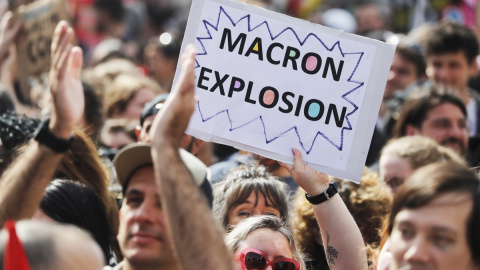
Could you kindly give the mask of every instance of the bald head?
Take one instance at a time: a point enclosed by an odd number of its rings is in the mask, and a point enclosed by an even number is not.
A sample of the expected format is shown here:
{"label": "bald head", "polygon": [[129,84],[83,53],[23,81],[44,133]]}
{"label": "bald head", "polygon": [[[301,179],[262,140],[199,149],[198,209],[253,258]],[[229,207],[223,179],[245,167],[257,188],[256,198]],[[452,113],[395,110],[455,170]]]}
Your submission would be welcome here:
{"label": "bald head", "polygon": [[[101,269],[105,264],[102,251],[98,245],[88,233],[74,226],[30,220],[17,222],[16,226],[17,234],[24,247],[31,269],[36,270],[50,269],[54,270],[67,269],[77,270],[86,269]],[[3,270],[3,261],[5,246],[9,237],[6,230],[2,229],[0,233],[0,269]]]}

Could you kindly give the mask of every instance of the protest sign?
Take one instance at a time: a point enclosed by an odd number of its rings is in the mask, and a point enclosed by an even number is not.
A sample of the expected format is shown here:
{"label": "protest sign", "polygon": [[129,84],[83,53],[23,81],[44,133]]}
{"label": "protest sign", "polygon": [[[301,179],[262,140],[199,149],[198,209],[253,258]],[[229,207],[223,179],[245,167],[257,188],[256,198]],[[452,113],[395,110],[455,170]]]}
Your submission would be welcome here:
{"label": "protest sign", "polygon": [[198,52],[196,59],[196,94],[199,98],[188,128],[187,133],[204,140],[226,144],[270,158],[293,164],[292,146],[302,151],[304,161],[317,170],[331,175],[356,181],[360,180],[392,59],[395,46],[346,33],[252,6],[226,0],[193,0],[182,49],[188,44],[194,44]]}
{"label": "protest sign", "polygon": [[[65,0],[40,0],[19,8],[15,16],[17,21],[19,19],[23,21],[22,37],[17,44],[17,50],[18,66],[24,82],[30,76],[36,76],[48,71],[50,64],[50,47],[54,29],[58,22],[62,20],[69,20],[69,16],[67,6]],[[22,87],[22,95],[28,97],[28,86]]]}

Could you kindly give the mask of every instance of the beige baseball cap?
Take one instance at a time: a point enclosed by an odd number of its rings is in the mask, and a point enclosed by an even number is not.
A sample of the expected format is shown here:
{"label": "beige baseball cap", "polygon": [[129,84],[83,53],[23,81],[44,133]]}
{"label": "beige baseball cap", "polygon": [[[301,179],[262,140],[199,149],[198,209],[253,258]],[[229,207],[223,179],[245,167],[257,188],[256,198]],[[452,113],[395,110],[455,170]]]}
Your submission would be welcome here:
{"label": "beige baseball cap", "polygon": [[[151,154],[151,145],[148,143],[133,143],[126,146],[118,152],[113,161],[117,174],[118,180],[124,189],[125,188],[129,179],[136,170],[144,166],[153,165],[153,162]],[[207,169],[206,165],[192,154],[183,149],[179,149],[180,155],[183,161],[191,173],[197,185],[200,186],[206,178],[207,174]]]}

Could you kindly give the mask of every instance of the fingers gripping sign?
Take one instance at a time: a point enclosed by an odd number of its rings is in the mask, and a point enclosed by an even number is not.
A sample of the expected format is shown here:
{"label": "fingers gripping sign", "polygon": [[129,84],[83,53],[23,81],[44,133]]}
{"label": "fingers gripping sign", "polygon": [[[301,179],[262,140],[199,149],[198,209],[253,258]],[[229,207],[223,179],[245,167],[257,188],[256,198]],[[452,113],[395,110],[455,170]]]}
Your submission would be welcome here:
{"label": "fingers gripping sign", "polygon": [[291,175],[296,182],[309,194],[314,196],[321,193],[328,188],[329,184],[329,177],[323,173],[317,172],[303,162],[301,153],[297,148],[292,148],[292,152],[294,155],[294,164],[292,165],[279,162],[281,166],[288,170]]}
{"label": "fingers gripping sign", "polygon": [[49,74],[50,92],[52,99],[50,128],[53,133],[60,138],[70,139],[73,129],[79,122],[83,116],[84,110],[84,95],[80,77],[83,61],[83,51],[78,47],[74,47],[71,43],[74,37],[73,30],[64,20],[58,23],[55,29],[51,46],[51,61]]}
{"label": "fingers gripping sign", "polygon": [[176,84],[167,100],[163,106],[161,111],[156,116],[151,128],[150,133],[154,144],[165,143],[169,143],[178,147],[180,146],[180,141],[187,127],[195,106],[194,85],[195,76],[194,73],[194,67],[196,51],[193,45],[188,45],[181,57],[181,64],[182,70]]}

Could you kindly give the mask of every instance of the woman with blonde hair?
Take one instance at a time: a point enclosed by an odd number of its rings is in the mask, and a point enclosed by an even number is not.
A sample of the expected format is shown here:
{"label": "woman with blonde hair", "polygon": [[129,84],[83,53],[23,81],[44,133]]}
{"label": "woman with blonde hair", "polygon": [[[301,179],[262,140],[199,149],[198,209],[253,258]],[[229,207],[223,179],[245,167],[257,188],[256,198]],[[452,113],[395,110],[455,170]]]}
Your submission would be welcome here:
{"label": "woman with blonde hair", "polygon": [[379,164],[379,169],[381,180],[383,180],[390,189],[394,197],[396,192],[408,176],[412,174],[415,170],[431,163],[451,161],[461,165],[466,165],[466,161],[455,152],[449,148],[440,145],[431,139],[423,136],[407,136],[389,141],[386,146],[382,149]]}
{"label": "woman with blonde hair", "polygon": [[[296,240],[291,227],[286,223],[277,217],[269,215],[261,215],[248,218],[242,221],[227,235],[225,240],[227,247],[231,249],[235,255],[235,259],[240,266],[242,270],[249,270],[266,269],[267,266],[271,266],[275,270],[304,270],[306,269],[302,253]],[[270,260],[272,256],[277,259]]]}
{"label": "woman with blonde hair", "polygon": [[138,120],[145,104],[154,99],[157,95],[165,92],[156,82],[149,78],[141,76],[137,76],[126,74],[121,74],[115,78],[107,88],[104,97],[104,107],[106,118],[121,118]]}

